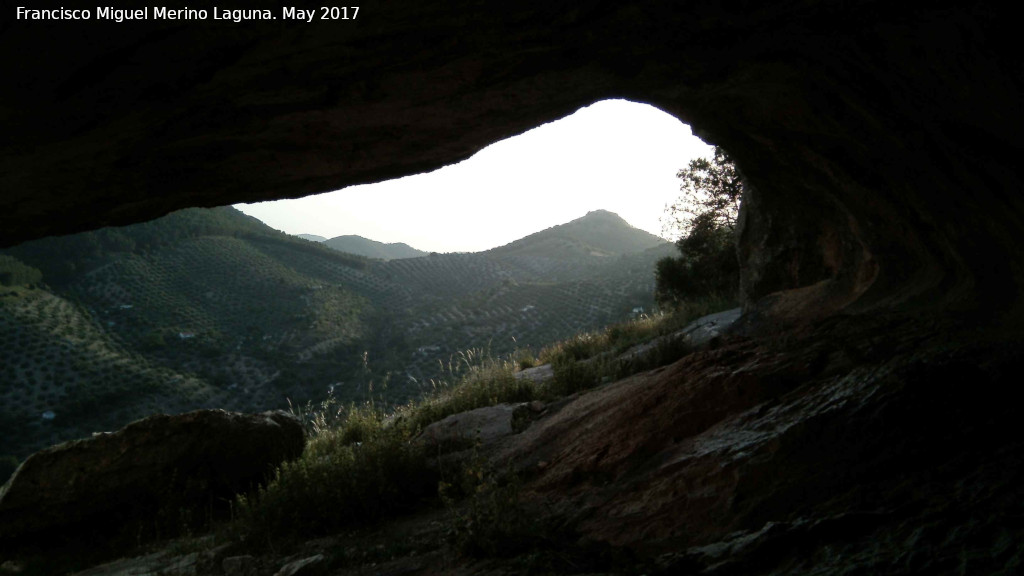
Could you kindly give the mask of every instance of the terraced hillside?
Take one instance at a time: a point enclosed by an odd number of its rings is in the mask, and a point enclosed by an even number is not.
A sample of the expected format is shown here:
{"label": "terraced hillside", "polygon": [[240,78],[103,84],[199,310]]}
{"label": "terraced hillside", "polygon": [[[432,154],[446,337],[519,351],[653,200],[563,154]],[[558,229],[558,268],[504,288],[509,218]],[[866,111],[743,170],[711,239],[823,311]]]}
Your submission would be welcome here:
{"label": "terraced hillside", "polygon": [[232,404],[227,394],[200,378],[165,367],[134,351],[112,334],[84,307],[44,290],[19,287],[0,290],[0,436],[3,440],[3,451],[20,455],[48,444],[83,436],[97,430],[115,429],[134,419],[159,411],[181,411],[196,407],[219,407]]}
{"label": "terraced hillside", "polygon": [[[344,235],[323,240],[324,245],[339,251],[382,260],[413,258],[427,255],[428,253],[414,248],[404,243],[383,243],[355,235]],[[299,235],[302,237],[311,235]]]}
{"label": "terraced hillside", "polygon": [[652,306],[654,262],[674,248],[658,239],[649,250],[636,250],[652,240],[609,213],[593,213],[570,224],[540,232],[508,246],[477,254],[449,254],[385,261],[362,258],[279,233],[229,207],[211,210],[186,210],[147,224],[38,241],[5,251],[0,295],[0,429],[3,439],[0,454],[23,455],[54,442],[120,426],[154,412],[177,412],[206,407],[255,411],[323,398],[329,388],[342,401],[362,401],[374,385],[378,396],[387,384],[387,401],[401,403],[417,396],[445,375],[443,366],[458,351],[482,347],[497,355],[526,347],[533,348],[623,319]]}
{"label": "terraced hillside", "polygon": [[[650,311],[653,307],[654,265],[659,258],[671,253],[672,245],[666,244],[637,254],[562,261],[542,256],[532,259],[522,253],[509,257],[493,251],[476,254],[438,255],[426,258],[390,262],[380,267],[384,276],[419,295],[396,321],[411,352],[406,368],[410,376],[420,380],[437,377],[436,362],[467,348],[486,347],[496,354],[503,354],[519,348],[538,349],[551,342],[567,338],[583,329],[592,329],[631,317],[638,310]],[[549,266],[550,277],[544,273]]]}
{"label": "terraced hillside", "polygon": [[[11,249],[7,256],[41,270],[43,283],[53,277],[54,283],[4,288],[0,320],[1,397],[0,426],[5,432],[0,452],[22,455],[56,441],[79,436],[93,430],[114,428],[154,412],[178,412],[207,407],[253,410],[287,406],[287,399],[315,396],[310,387],[357,369],[364,341],[373,339],[364,317],[373,312],[365,298],[344,286],[359,286],[358,276],[368,261],[288,237],[231,209],[185,211],[148,224],[41,241]],[[348,351],[329,368],[309,361],[313,351]]]}

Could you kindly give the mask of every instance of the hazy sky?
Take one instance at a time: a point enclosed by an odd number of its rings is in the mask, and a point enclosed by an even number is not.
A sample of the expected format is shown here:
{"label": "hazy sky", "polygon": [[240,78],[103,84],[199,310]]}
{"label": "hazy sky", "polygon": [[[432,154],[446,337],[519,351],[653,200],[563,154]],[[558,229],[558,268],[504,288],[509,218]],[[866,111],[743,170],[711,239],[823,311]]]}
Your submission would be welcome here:
{"label": "hazy sky", "polygon": [[441,252],[473,252],[500,246],[537,231],[578,218],[592,210],[603,209],[617,213],[632,225],[661,236],[660,219],[666,206],[678,197],[679,182],[674,173],[695,156],[711,156],[711,148],[692,135],[688,126],[652,106],[611,99],[588,106],[567,117],[489,146],[465,161],[427,173],[369,185],[362,185],[299,199],[236,205],[239,209],[280,230],[293,234],[307,233],[328,237],[353,234],[384,242],[404,242],[421,250]]}

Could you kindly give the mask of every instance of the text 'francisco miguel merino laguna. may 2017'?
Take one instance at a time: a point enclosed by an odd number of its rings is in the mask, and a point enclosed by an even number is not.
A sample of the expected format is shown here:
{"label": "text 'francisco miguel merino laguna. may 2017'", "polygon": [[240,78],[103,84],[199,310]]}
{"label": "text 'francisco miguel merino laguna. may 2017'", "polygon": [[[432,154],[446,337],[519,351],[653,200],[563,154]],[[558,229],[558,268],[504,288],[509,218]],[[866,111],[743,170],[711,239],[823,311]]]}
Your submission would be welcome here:
{"label": "text 'francisco miguel merino laguna. may 2017'", "polygon": [[52,9],[33,9],[20,6],[15,9],[17,20],[93,20],[119,22],[149,20],[214,20],[236,22],[255,20],[282,20],[311,22],[315,20],[355,20],[361,8],[357,6],[323,6],[311,9],[304,9],[292,7],[282,7],[279,12],[266,9],[228,9],[217,7],[209,9],[178,9],[159,6],[130,9],[120,9],[112,7],[97,7],[93,9],[68,9],[63,7]]}

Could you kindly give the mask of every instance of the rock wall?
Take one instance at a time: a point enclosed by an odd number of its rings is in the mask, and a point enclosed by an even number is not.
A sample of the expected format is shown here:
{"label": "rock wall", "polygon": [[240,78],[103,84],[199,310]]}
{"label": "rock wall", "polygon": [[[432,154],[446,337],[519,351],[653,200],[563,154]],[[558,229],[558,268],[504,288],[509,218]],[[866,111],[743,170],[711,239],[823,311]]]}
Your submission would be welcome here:
{"label": "rock wall", "polygon": [[490,456],[495,466],[511,466],[523,479],[523,499],[558,526],[571,526],[581,541],[605,542],[656,560],[660,569],[645,569],[647,574],[991,574],[1015,572],[1024,555],[1024,528],[1018,522],[1024,501],[1024,453],[1012,399],[1021,342],[995,343],[982,329],[963,332],[954,323],[876,315],[835,317],[770,338],[725,338],[719,347],[696,352],[672,364],[603,386],[550,411]]}
{"label": "rock wall", "polygon": [[0,26],[0,46],[8,56],[0,64],[6,88],[0,95],[0,246],[39,236],[149,219],[179,208],[299,196],[421,172],[464,159],[489,143],[552,120],[599,99],[618,97],[654,104],[688,122],[707,140],[728,147],[750,183],[741,236],[744,296],[756,309],[776,316],[819,317],[841,310],[951,307],[1017,318],[1023,260],[1017,247],[1024,211],[1019,168],[1022,70],[1015,50],[1016,26],[993,2],[884,3],[872,0],[800,0],[632,3],[527,1],[511,3],[446,2],[440,5],[398,0],[362,8],[356,20],[303,22],[157,21],[128,22],[18,21],[6,6]]}

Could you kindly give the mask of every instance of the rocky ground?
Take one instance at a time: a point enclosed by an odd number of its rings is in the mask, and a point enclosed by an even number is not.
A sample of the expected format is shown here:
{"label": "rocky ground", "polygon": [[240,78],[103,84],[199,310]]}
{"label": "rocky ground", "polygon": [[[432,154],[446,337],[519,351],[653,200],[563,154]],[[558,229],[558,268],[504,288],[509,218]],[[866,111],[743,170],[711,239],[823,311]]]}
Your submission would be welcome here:
{"label": "rocky ground", "polygon": [[684,574],[1017,573],[1024,558],[1023,440],[1015,419],[1014,382],[1023,347],[1019,335],[994,328],[967,327],[955,319],[921,321],[906,317],[839,317],[810,326],[765,334],[723,336],[674,364],[617,381],[564,400],[530,408],[526,420],[487,440],[474,454],[492,487],[472,499],[450,502],[389,523],[281,549],[255,548],[213,536],[176,543],[153,556],[89,570],[87,574],[395,574],[458,574],[617,573]]}

